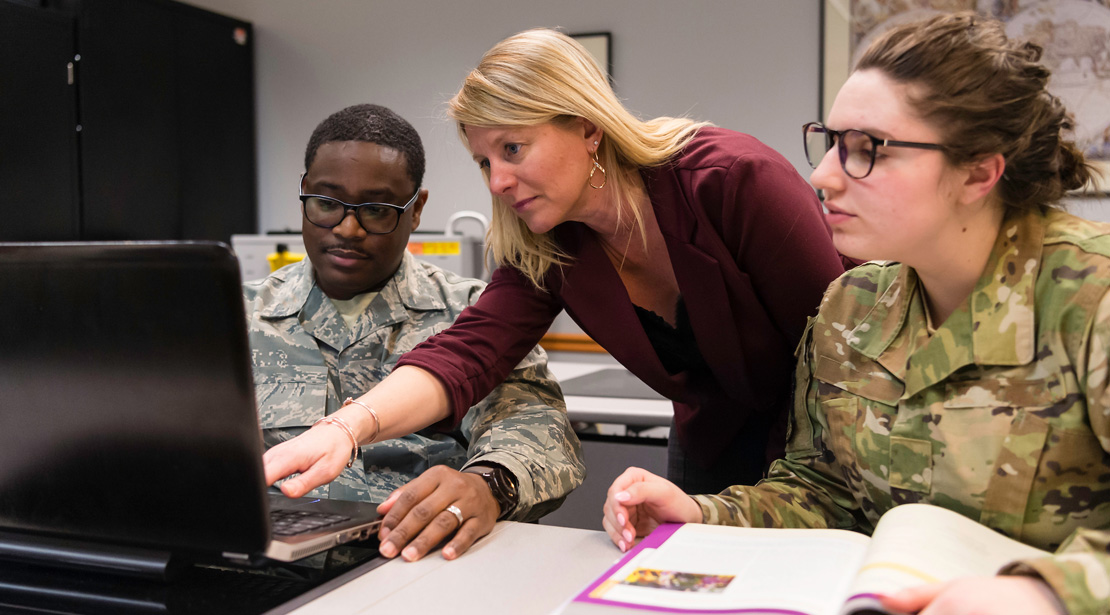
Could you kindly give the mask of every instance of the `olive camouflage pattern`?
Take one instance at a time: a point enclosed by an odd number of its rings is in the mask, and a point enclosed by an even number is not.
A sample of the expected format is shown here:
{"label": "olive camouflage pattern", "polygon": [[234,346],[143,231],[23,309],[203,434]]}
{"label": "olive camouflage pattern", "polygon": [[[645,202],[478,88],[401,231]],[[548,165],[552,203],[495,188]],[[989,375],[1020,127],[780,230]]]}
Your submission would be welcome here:
{"label": "olive camouflage pattern", "polygon": [[849,271],[831,284],[800,346],[794,404],[785,456],[756,487],[735,486],[718,495],[696,496],[707,523],[761,526],[832,527],[871,533],[880,516],[895,505],[919,501],[951,509],[1029,545],[1056,552],[1054,556],[1011,564],[1004,572],[1039,575],[1053,587],[1072,613],[1110,613],[1110,388],[1108,384],[1110,323],[1110,225],[1092,223],[1057,210],[1023,215],[1004,223],[985,270],[968,300],[937,329],[930,333],[921,285],[913,269],[894,263],[871,263]]}
{"label": "olive camouflage pattern", "polygon": [[[344,398],[361,396],[388,375],[401,355],[432,335],[450,326],[461,311],[476,300],[485,283],[456,275],[416,259],[406,252],[399,269],[350,328],[329,299],[316,285],[308,259],[280,269],[263,280],[244,285],[257,400],[265,444],[269,447],[303,433],[318,419],[337,410]],[[518,482],[519,504],[506,517],[515,520],[534,520],[558,507],[568,493],[582,483],[585,473],[579,442],[567,418],[561,390],[546,366],[546,355],[536,347],[499,387],[469,411],[455,430],[446,422],[407,436],[362,447],[362,459],[332,482],[309,493],[314,496],[348,500],[383,501],[390,493],[434,465],[443,464],[458,469],[480,462],[501,464],[513,474]]]}

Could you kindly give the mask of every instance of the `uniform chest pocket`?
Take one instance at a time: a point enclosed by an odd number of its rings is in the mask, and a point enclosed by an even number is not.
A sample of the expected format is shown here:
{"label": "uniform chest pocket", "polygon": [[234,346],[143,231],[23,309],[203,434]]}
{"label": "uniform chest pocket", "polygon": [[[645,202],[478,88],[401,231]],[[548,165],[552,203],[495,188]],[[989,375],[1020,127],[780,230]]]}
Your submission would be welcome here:
{"label": "uniform chest pocket", "polygon": [[[817,401],[827,412],[833,408],[837,408],[866,410],[873,407],[880,421],[894,412],[904,389],[904,383],[894,379],[880,366],[872,364],[873,370],[856,366],[849,362],[822,356],[818,360],[814,376],[818,382]],[[846,399],[857,400],[857,403],[844,403]]]}
{"label": "uniform chest pocket", "polygon": [[1017,368],[998,374],[990,374],[983,377],[946,383],[943,408],[950,409],[992,407],[997,408],[1024,408],[1031,409],[1050,406],[1066,397],[1061,377],[1056,372],[1046,377],[1026,368]]}
{"label": "uniform chest pocket", "polygon": [[262,429],[310,426],[318,419],[324,416],[327,398],[327,368],[323,366],[298,366],[275,369],[266,368],[255,371],[255,383],[256,399],[259,409],[259,419]]}
{"label": "uniform chest pocket", "polygon": [[339,386],[343,389],[336,394],[341,401],[347,397],[353,397],[357,398],[370,390],[391,373],[394,363],[388,363],[376,358],[370,359],[343,360],[342,356],[338,367],[339,373]]}
{"label": "uniform chest pocket", "polygon": [[1044,537],[1027,535],[1031,527],[1025,519],[1044,519],[1044,495],[1074,481],[1075,476],[1070,474],[1081,460],[1074,456],[1088,454],[1091,447],[1081,446],[1083,425],[1086,410],[1080,396],[1068,395],[1062,378],[1056,370],[1045,373],[1045,364],[1004,369],[986,370],[971,377],[947,383],[943,405],[946,420],[959,425],[962,433],[979,434],[977,448],[963,452],[960,459],[964,465],[990,468],[983,496],[980,522],[1013,537],[1046,545]]}
{"label": "uniform chest pocket", "polygon": [[904,383],[893,378],[879,365],[872,363],[859,363],[819,355],[814,375],[817,381],[817,401],[827,429],[825,444],[841,463],[882,476],[888,475],[889,464],[886,453],[890,445],[890,430],[897,415],[898,404],[904,390]]}
{"label": "uniform chest pocket", "polygon": [[873,364],[866,366],[858,366],[849,361],[841,360],[826,356],[819,356],[815,372],[816,379],[832,387],[824,387],[824,394],[828,396],[847,395],[873,401],[889,407],[896,406],[904,391],[904,383],[893,378],[880,366]]}

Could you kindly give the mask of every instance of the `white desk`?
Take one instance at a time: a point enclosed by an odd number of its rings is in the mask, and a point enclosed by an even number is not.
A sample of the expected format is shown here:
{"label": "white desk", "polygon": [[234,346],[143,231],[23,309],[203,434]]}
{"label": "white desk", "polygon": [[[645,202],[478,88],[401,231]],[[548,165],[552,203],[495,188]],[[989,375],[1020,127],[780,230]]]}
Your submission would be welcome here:
{"label": "white desk", "polygon": [[[663,399],[643,399],[566,395],[567,414],[571,421],[580,422],[591,422],[643,426],[670,426],[673,416],[673,407],[670,401]],[[558,380],[563,381],[605,369],[619,367],[614,363],[594,363],[559,361],[549,361],[549,367]]]}
{"label": "white desk", "polygon": [[393,560],[342,585],[289,613],[293,615],[356,615],[372,613],[442,613],[446,615],[488,615],[492,613],[548,614],[570,599],[615,563],[621,554],[603,532],[500,521],[491,532],[456,561],[446,561],[436,552],[417,562]]}

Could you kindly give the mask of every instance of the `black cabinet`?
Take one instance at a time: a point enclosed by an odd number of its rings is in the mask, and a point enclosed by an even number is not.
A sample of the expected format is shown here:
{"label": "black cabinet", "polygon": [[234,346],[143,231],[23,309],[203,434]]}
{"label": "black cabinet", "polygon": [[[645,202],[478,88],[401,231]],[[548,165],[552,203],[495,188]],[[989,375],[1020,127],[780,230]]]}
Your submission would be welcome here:
{"label": "black cabinet", "polygon": [[62,14],[48,13],[36,8],[0,2],[0,240],[72,240],[80,237],[77,117],[75,89],[70,83],[75,53],[75,18]]}
{"label": "black cabinet", "polygon": [[[0,0],[0,90],[25,92],[30,101],[12,101],[5,92],[0,101],[0,240],[216,239],[228,242],[232,234],[256,232],[256,189],[252,37],[251,24],[168,0],[69,0],[29,7]],[[35,187],[46,185],[47,192],[33,194]],[[23,40],[9,41],[9,29]],[[13,157],[19,161],[16,169],[8,166]]]}

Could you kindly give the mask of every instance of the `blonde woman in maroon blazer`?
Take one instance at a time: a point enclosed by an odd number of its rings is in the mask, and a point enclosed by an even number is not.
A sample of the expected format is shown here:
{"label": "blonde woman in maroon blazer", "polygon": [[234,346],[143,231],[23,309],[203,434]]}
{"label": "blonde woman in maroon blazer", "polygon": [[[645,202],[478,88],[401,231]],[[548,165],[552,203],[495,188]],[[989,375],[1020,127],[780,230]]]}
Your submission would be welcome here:
{"label": "blonde woman in maroon blazer", "polygon": [[[675,414],[668,477],[692,493],[709,492],[761,477],[769,460],[781,453],[795,348],[828,283],[844,271],[814,192],[783,157],[750,136],[679,118],[637,119],[621,105],[594,59],[571,38],[553,30],[536,29],[510,37],[489,50],[448,106],[464,143],[486,179],[493,198],[493,221],[488,244],[500,265],[480,299],[449,328],[403,356],[390,376],[360,399],[381,421],[354,405],[340,409],[362,441],[394,437],[434,424],[451,425],[504,379],[565,309],[583,330],[649,386],[674,401]],[[267,452],[266,469],[270,481],[301,471],[281,488],[294,497],[335,477],[351,455],[347,434],[320,426]],[[392,515],[403,516],[410,499],[403,492],[388,503],[386,541],[413,542],[420,555],[458,527],[457,542],[470,535],[465,507],[446,486],[441,493],[411,499],[429,507],[427,526],[390,525]]]}

